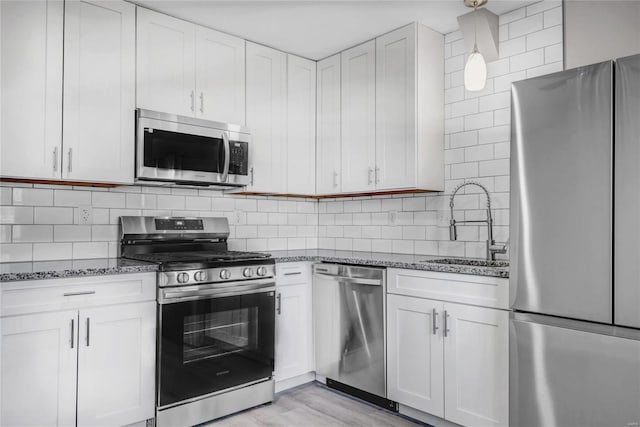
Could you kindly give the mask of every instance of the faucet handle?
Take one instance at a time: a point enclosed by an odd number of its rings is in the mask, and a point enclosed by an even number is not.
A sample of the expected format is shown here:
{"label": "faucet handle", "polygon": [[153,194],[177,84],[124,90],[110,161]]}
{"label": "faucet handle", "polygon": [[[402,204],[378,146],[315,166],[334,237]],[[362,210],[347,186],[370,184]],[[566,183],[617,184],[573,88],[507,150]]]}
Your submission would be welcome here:
{"label": "faucet handle", "polygon": [[456,241],[457,239],[457,230],[456,223],[455,219],[452,218],[450,221],[449,232],[450,230],[450,240],[452,241]]}

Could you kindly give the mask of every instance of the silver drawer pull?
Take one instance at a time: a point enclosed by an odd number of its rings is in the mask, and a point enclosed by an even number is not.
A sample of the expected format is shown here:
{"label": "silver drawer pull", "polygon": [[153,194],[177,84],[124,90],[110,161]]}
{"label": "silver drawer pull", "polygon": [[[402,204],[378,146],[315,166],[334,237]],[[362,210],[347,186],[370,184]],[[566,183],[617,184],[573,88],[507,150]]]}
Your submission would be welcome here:
{"label": "silver drawer pull", "polygon": [[437,331],[439,328],[437,324],[437,319],[439,314],[434,307],[432,310],[432,320],[433,326],[432,331],[433,335],[437,335]]}
{"label": "silver drawer pull", "polygon": [[87,318],[86,321],[86,346],[89,347],[90,345],[90,318]]}
{"label": "silver drawer pull", "polygon": [[285,277],[286,276],[301,275],[303,273],[301,272],[292,272],[288,273],[284,273]]}
{"label": "silver drawer pull", "polygon": [[74,348],[74,344],[75,328],[74,319],[71,319],[70,342],[70,348],[72,349]]}
{"label": "silver drawer pull", "polygon": [[66,296],[71,296],[88,295],[94,294],[97,292],[95,291],[81,291],[79,292],[74,292],[64,293],[63,296],[68,297]]}

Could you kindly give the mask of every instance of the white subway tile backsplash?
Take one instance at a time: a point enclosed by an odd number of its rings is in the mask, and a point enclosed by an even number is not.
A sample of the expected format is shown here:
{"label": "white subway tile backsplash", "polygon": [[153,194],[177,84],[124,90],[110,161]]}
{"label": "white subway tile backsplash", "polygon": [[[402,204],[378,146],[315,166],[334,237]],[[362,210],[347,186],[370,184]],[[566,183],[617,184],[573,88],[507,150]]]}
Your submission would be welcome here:
{"label": "white subway tile backsplash", "polygon": [[92,192],[92,206],[102,208],[126,208],[126,194],[122,193],[106,192]]}
{"label": "white subway tile backsplash", "polygon": [[72,243],[35,243],[33,246],[33,261],[56,260],[73,259]]}
{"label": "white subway tile backsplash", "polygon": [[34,219],[34,223],[39,224],[73,224],[74,220],[74,212],[73,208],[65,207],[35,207],[34,210],[35,214]]}
{"label": "white subway tile backsplash", "polygon": [[445,64],[444,65],[445,69],[445,73],[449,73],[460,70],[463,70],[465,65],[465,57],[462,53],[461,55],[453,56],[445,60]]}
{"label": "white subway tile backsplash", "polygon": [[509,108],[505,108],[494,111],[494,126],[510,125],[511,117],[511,113],[510,106]]}
{"label": "white subway tile backsplash", "polygon": [[107,242],[81,242],[77,243],[73,243],[73,258],[76,259],[105,258],[109,256],[109,246]]}
{"label": "white subway tile backsplash", "polygon": [[474,131],[461,132],[452,134],[450,136],[450,144],[452,149],[471,146],[478,144],[478,132],[474,130]]}
{"label": "white subway tile backsplash", "polygon": [[3,243],[0,247],[0,262],[14,262],[31,261],[33,258],[33,244],[7,243]]}
{"label": "white subway tile backsplash", "polygon": [[24,207],[4,206],[0,206],[0,222],[4,224],[34,224],[34,207]]}
{"label": "white subway tile backsplash", "polygon": [[185,196],[179,195],[157,195],[157,209],[167,209],[171,210],[176,209],[185,209]]}
{"label": "white subway tile backsplash", "polygon": [[501,76],[494,77],[494,88],[495,92],[510,91],[512,83],[516,81],[522,80],[526,78],[526,69],[521,71],[515,72]]}
{"label": "white subway tile backsplash", "polygon": [[562,40],[562,36],[563,28],[560,24],[534,33],[529,34],[526,36],[527,44],[527,49],[531,50],[556,44],[558,43],[558,40]]}
{"label": "white subway tile backsplash", "polygon": [[550,10],[545,11],[543,16],[544,26],[546,28],[554,26],[563,24],[563,20],[562,7],[557,7]]}
{"label": "white subway tile backsplash", "polygon": [[451,165],[451,175],[452,179],[474,178],[478,176],[478,162],[469,162],[467,163],[463,163]]}
{"label": "white subway tile backsplash", "polygon": [[53,190],[49,189],[21,188],[13,188],[13,205],[32,206],[53,206]]}
{"label": "white subway tile backsplash", "polygon": [[55,225],[54,228],[54,234],[53,234],[55,242],[73,242],[90,241],[92,233],[91,230],[92,226],[88,225]]}
{"label": "white subway tile backsplash", "polygon": [[14,190],[10,187],[0,187],[0,205],[11,205],[12,203],[12,190]]}
{"label": "white subway tile backsplash", "polygon": [[53,225],[14,225],[12,231],[12,236],[13,242],[20,243],[45,242],[53,242]]}
{"label": "white subway tile backsplash", "polygon": [[478,112],[478,99],[472,99],[456,102],[451,104],[451,117],[456,117],[465,116],[470,114],[474,114]]}
{"label": "white subway tile backsplash", "polygon": [[91,228],[92,241],[117,241],[119,238],[119,225],[93,225]]}
{"label": "white subway tile backsplash", "polygon": [[126,193],[126,208],[141,209],[156,209],[157,205],[157,200],[156,195],[151,194],[137,193]]}
{"label": "white subway tile backsplash", "polygon": [[562,1],[560,0],[554,1],[549,0],[545,1],[540,1],[531,5],[526,7],[526,12],[527,16],[529,16],[540,13],[553,8],[558,8],[562,6]]}
{"label": "white subway tile backsplash", "polygon": [[509,141],[510,139],[511,130],[510,126],[495,126],[493,127],[480,130],[478,134],[478,140],[479,144],[485,144],[501,142]]}
{"label": "white subway tile backsplash", "polygon": [[0,225],[0,243],[11,243],[12,239],[12,226],[10,225]]}
{"label": "white subway tile backsplash", "polygon": [[494,158],[494,150],[493,145],[486,144],[484,145],[479,145],[465,148],[465,152],[464,157],[466,162],[470,162],[484,160],[490,160]]}
{"label": "white subway tile backsplash", "polygon": [[514,38],[531,33],[538,31],[543,29],[543,15],[539,13],[519,20],[514,21],[509,24],[509,34],[510,38]]}
{"label": "white subway tile backsplash", "polygon": [[513,55],[523,53],[527,50],[526,40],[525,36],[521,36],[516,38],[503,41],[499,43],[499,58],[507,58]]}
{"label": "white subway tile backsplash", "polygon": [[57,206],[75,207],[80,206],[88,206],[92,204],[92,193],[89,191],[80,191],[68,190],[56,189],[54,192],[54,205]]}
{"label": "white subway tile backsplash", "polygon": [[521,71],[540,66],[544,64],[544,49],[536,49],[538,50],[528,51],[528,52],[510,57],[510,68],[512,72]]}
{"label": "white subway tile backsplash", "polygon": [[539,67],[533,68],[527,70],[527,78],[531,78],[556,72],[563,71],[563,62],[554,62],[556,63],[547,64]]}
{"label": "white subway tile backsplash", "polygon": [[558,43],[545,48],[545,63],[548,64],[556,62],[562,62],[564,53],[562,43]]}
{"label": "white subway tile backsplash", "polygon": [[505,14],[500,15],[499,18],[499,25],[503,25],[523,18],[526,16],[526,12],[524,8],[520,8]]}
{"label": "white subway tile backsplash", "polygon": [[474,130],[491,127],[493,126],[493,111],[479,113],[465,116],[465,122],[464,126],[466,131]]}

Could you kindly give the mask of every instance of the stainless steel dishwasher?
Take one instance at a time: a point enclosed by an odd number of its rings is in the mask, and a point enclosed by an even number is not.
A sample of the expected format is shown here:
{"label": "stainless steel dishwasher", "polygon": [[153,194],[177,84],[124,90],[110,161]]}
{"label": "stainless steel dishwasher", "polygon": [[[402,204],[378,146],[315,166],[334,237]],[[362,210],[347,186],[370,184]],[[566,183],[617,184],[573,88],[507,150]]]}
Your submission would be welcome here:
{"label": "stainless steel dishwasher", "polygon": [[386,399],[386,342],[385,331],[386,309],[385,305],[386,285],[386,272],[384,268],[367,267],[337,264],[322,263],[313,265],[313,306],[316,374],[320,377],[325,377],[327,386],[355,396],[391,410],[397,411],[397,403]]}

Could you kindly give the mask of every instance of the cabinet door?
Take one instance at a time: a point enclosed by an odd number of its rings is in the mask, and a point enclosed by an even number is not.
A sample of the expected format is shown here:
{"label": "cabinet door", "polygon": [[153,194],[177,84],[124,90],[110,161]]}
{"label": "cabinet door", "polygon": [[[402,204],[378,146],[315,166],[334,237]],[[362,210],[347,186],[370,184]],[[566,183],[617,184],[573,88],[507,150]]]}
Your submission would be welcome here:
{"label": "cabinet door", "polygon": [[445,368],[445,419],[463,425],[508,426],[508,390],[509,368],[508,325],[508,312],[504,311],[449,303],[445,303],[444,307],[448,330],[444,345]]}
{"label": "cabinet door", "polygon": [[316,115],[316,62],[288,54],[287,73],[287,186],[286,192],[292,194],[314,195],[315,191],[315,165]]}
{"label": "cabinet door", "polygon": [[195,78],[197,99],[196,104],[196,115],[205,119],[245,126],[245,40],[203,27],[195,26]]}
{"label": "cabinet door", "polygon": [[103,426],[126,425],[154,417],[155,401],[156,302],[151,302],[139,303],[80,310],[78,378],[78,426]]}
{"label": "cabinet door", "polygon": [[76,426],[76,374],[78,350],[77,331],[78,315],[76,310],[59,312],[0,318],[1,338],[1,382],[0,425],[7,426]]}
{"label": "cabinet door", "polygon": [[387,190],[416,186],[416,151],[417,147],[416,132],[416,28],[414,24],[376,38],[376,151],[376,188]]}
{"label": "cabinet door", "polygon": [[341,55],[338,54],[317,62],[317,153],[316,174],[317,178],[316,185],[317,194],[334,194],[340,192],[341,170]]}
{"label": "cabinet door", "polygon": [[65,3],[64,93],[64,116],[63,139],[64,143],[63,178],[78,181],[133,183],[134,161],[135,55],[135,5],[122,1],[104,1],[72,0]]}
{"label": "cabinet door", "polygon": [[307,284],[282,286],[277,287],[275,338],[276,342],[275,351],[275,377],[278,381],[304,374],[312,370],[312,332],[311,299],[311,286]]}
{"label": "cabinet door", "polygon": [[137,7],[137,96],[136,105],[140,108],[187,116],[193,116],[195,112],[195,26],[191,23],[146,9]]}
{"label": "cabinet door", "polygon": [[375,41],[368,42],[345,51],[341,53],[342,76],[341,87],[342,108],[341,113],[342,145],[341,144],[342,186],[342,192],[367,191],[375,189]]}
{"label": "cabinet door", "polygon": [[411,407],[440,417],[444,417],[444,394],[443,337],[439,318],[443,310],[443,303],[435,301],[395,295],[387,295],[387,347],[388,381],[387,388],[389,398]]}
{"label": "cabinet door", "polygon": [[247,42],[246,47],[246,64],[247,68],[246,83],[247,110],[246,121],[252,135],[250,158],[250,172],[251,180],[248,191],[284,193],[286,184],[286,152],[284,148],[286,144],[286,54],[282,52],[263,46]]}
{"label": "cabinet door", "polygon": [[63,17],[63,1],[0,1],[0,36],[1,42],[0,83],[0,174],[6,177],[45,179],[61,179],[60,169],[62,126]]}

